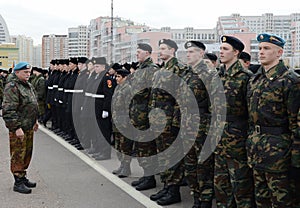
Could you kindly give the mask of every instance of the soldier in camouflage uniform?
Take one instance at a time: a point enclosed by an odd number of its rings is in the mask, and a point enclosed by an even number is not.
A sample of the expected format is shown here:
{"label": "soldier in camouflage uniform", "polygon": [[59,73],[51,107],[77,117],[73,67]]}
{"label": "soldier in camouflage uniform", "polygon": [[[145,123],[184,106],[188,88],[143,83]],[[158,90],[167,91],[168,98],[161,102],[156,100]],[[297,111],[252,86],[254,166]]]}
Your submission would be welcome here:
{"label": "soldier in camouflage uniform", "polygon": [[28,194],[32,192],[30,188],[36,187],[36,183],[30,182],[26,177],[26,171],[31,161],[33,146],[33,137],[34,131],[37,131],[38,127],[37,118],[38,120],[38,103],[32,85],[28,82],[31,71],[31,66],[26,62],[19,62],[14,68],[14,74],[10,82],[6,86],[4,91],[3,112],[3,117],[6,126],[9,130],[11,165],[11,171],[15,179],[13,190],[17,192]]}
{"label": "soldier in camouflage uniform", "polygon": [[46,93],[46,86],[42,68],[34,67],[32,67],[32,77],[30,81],[35,90],[39,108],[39,121],[42,121],[45,113]]}
{"label": "soldier in camouflage uniform", "polygon": [[[189,41],[185,43],[185,47],[187,50],[187,63],[189,68],[183,78],[183,79],[190,90],[184,90],[184,87],[178,88],[183,92],[179,93],[183,96],[181,100],[187,104],[183,105],[190,108],[194,106],[189,103],[188,97],[193,96],[197,101],[199,113],[193,114],[192,117],[200,116],[200,124],[196,140],[195,140],[193,131],[187,131],[183,139],[185,146],[192,146],[184,158],[185,166],[185,173],[189,186],[194,197],[194,203],[193,208],[211,208],[214,195],[213,188],[214,166],[214,155],[212,154],[208,159],[201,163],[198,163],[198,156],[199,156],[206,138],[208,127],[210,124],[210,107],[209,94],[207,90],[214,76],[216,78],[218,77],[216,69],[210,67],[203,58],[204,52],[206,48],[204,44],[198,41]],[[193,119],[188,119],[186,124],[186,130],[193,125],[188,122],[193,122]],[[191,95],[188,93],[194,93]]]}
{"label": "soldier in camouflage uniform", "polygon": [[0,70],[0,111],[2,108],[2,103],[3,97],[4,83],[2,78],[2,74],[3,72],[1,68]]}
{"label": "soldier in camouflage uniform", "polygon": [[[158,70],[158,66],[154,64],[151,57],[152,51],[152,47],[148,44],[143,43],[139,43],[137,47],[137,59],[139,63],[137,70],[135,71],[131,80],[132,85],[133,97],[131,105],[130,114],[131,121],[133,125],[137,130],[144,131],[148,129],[150,125],[148,115],[149,111],[148,108],[149,102],[152,83],[153,74]],[[143,168],[144,176],[135,181],[132,182],[132,185],[136,187],[138,191],[150,189],[156,187],[156,181],[152,171],[156,168],[157,161],[156,161],[150,157],[157,153],[156,149],[156,145],[155,141],[145,142],[145,135],[141,135],[135,138],[135,147],[138,158],[139,165]]]}
{"label": "soldier in camouflage uniform", "polygon": [[[171,166],[170,163],[175,155],[163,153],[167,149],[171,152],[179,155],[183,155],[183,147],[181,142],[177,145],[172,145],[176,138],[180,129],[180,111],[179,106],[174,97],[173,93],[176,94],[176,89],[178,89],[180,83],[174,80],[174,78],[180,78],[186,70],[186,67],[179,63],[175,55],[178,48],[177,44],[173,40],[167,39],[163,39],[159,41],[159,51],[160,57],[164,62],[162,69],[154,73],[151,95],[150,96],[150,110],[158,108],[164,111],[165,115],[153,113],[149,115],[150,122],[156,125],[160,125],[164,119],[166,121],[166,125],[163,130],[156,139],[155,139],[158,153],[162,156],[158,161],[159,165],[158,170],[162,171],[160,175],[161,177],[161,181],[164,185],[163,189],[157,193],[150,196],[150,199],[156,200],[159,205],[168,205],[180,202],[181,201],[180,190],[180,184],[182,181],[184,174],[183,160],[177,161],[177,164]],[[164,90],[164,86],[168,86],[168,89]],[[171,167],[166,170],[164,169],[167,167]],[[154,129],[154,133],[158,131]]]}
{"label": "soldier in camouflage uniform", "polygon": [[[126,97],[131,97],[132,92],[131,89],[131,83],[127,79],[130,72],[125,69],[120,68],[116,70],[116,76],[117,86],[114,92],[112,99],[112,111],[113,127],[113,131],[115,139],[114,145],[117,152],[117,157],[121,163],[118,169],[113,171],[113,174],[117,174],[121,178],[129,176],[131,173],[130,165],[131,161],[131,157],[133,152],[133,142],[130,135],[123,135],[118,128],[118,125],[122,125],[122,128],[126,129],[128,125],[128,122],[126,122],[126,118],[129,118],[129,103],[126,102]],[[129,134],[130,132],[125,131]]]}
{"label": "soldier in camouflage uniform", "polygon": [[223,133],[215,151],[215,170],[214,183],[217,207],[222,208],[228,207],[232,208],[236,207],[243,208],[252,208],[254,203],[253,194],[253,188],[252,171],[247,164],[247,159],[245,143],[247,138],[248,116],[246,93],[247,85],[248,81],[252,74],[249,70],[244,69],[238,58],[244,48],[244,44],[237,38],[230,36],[221,36],[220,59],[224,66],[220,68],[220,77],[223,83],[227,103],[226,101],[221,107],[226,108],[226,115],[218,114],[216,118],[225,122]]}
{"label": "soldier in camouflage uniform", "polygon": [[[259,43],[259,58],[262,66],[259,69],[255,76],[251,78],[249,82],[247,95],[248,99],[249,119],[250,123],[249,134],[247,142],[248,162],[253,169],[255,188],[255,200],[258,208],[271,207],[292,207],[290,184],[288,176],[288,172],[291,162],[291,145],[297,145],[299,138],[296,133],[297,129],[297,115],[299,110],[300,84],[299,78],[296,73],[288,69],[280,59],[283,53],[283,49],[285,42],[280,36],[264,33],[257,36],[257,40]],[[294,165],[299,166],[299,161]]]}

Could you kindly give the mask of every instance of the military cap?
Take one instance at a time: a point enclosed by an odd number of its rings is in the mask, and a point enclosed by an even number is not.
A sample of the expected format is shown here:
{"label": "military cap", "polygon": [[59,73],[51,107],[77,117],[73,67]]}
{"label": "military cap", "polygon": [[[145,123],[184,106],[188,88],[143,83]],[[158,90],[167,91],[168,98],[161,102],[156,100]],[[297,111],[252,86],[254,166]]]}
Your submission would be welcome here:
{"label": "military cap", "polygon": [[4,69],[0,69],[0,74],[2,72],[8,74],[10,72],[8,70]]}
{"label": "military cap", "polygon": [[81,64],[87,63],[85,62],[89,59],[86,57],[78,57],[78,63],[83,63]]}
{"label": "military cap", "polygon": [[122,67],[127,70],[130,70],[131,66],[131,64],[127,62],[123,64]]}
{"label": "military cap", "polygon": [[227,43],[229,44],[234,48],[240,51],[241,52],[242,52],[244,48],[244,44],[238,39],[232,36],[229,36],[223,35],[221,38],[222,43]]}
{"label": "military cap", "polygon": [[116,73],[122,76],[123,77],[125,77],[130,74],[130,71],[129,71],[125,69],[124,69],[120,68],[122,69],[118,69],[117,68]]}
{"label": "military cap", "polygon": [[104,57],[95,57],[94,60],[94,64],[99,64],[106,65],[106,58]]}
{"label": "military cap", "polygon": [[121,69],[122,67],[123,66],[118,63],[114,63],[109,67],[115,70]]}
{"label": "military cap", "polygon": [[70,62],[74,64],[78,64],[78,58],[76,57],[73,57],[69,58],[69,64]]}
{"label": "military cap", "polygon": [[170,47],[175,49],[176,52],[178,48],[178,47],[175,41],[168,39],[161,39],[159,42],[159,47],[161,44],[165,44],[169,46]]}
{"label": "military cap", "polygon": [[285,40],[278,36],[274,34],[262,33],[257,36],[257,41],[260,42],[268,42],[274,44],[283,48],[286,42]]}
{"label": "military cap", "polygon": [[139,62],[132,62],[131,65],[131,69],[132,67],[135,71],[138,67]]}
{"label": "military cap", "polygon": [[42,73],[43,73],[43,69],[38,67],[32,67],[32,70],[35,71]]}
{"label": "military cap", "polygon": [[202,42],[198,41],[190,41],[186,42],[184,46],[186,50],[187,49],[191,47],[197,47],[204,50],[206,49],[206,47]]}
{"label": "military cap", "polygon": [[239,59],[241,59],[245,61],[251,61],[251,57],[250,54],[244,51],[242,51],[239,57]]}
{"label": "military cap", "polygon": [[18,62],[20,63],[16,64],[15,68],[14,66],[14,71],[25,70],[26,69],[30,69],[31,67],[29,63],[25,62]]}
{"label": "military cap", "polygon": [[52,59],[50,62],[50,64],[55,65],[56,61],[57,60]]}
{"label": "military cap", "polygon": [[152,53],[152,48],[149,44],[143,43],[139,43],[137,49],[142,49],[140,50],[149,51],[147,52]]}
{"label": "military cap", "polygon": [[216,55],[213,53],[205,53],[204,57],[212,61],[217,61],[218,58],[217,55]]}

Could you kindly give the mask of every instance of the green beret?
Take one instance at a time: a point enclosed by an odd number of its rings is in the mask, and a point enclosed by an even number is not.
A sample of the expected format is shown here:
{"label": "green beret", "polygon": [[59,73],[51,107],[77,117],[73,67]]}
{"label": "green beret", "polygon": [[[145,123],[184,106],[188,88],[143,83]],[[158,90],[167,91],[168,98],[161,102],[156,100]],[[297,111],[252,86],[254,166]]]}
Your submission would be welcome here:
{"label": "green beret", "polygon": [[204,50],[206,49],[206,47],[202,42],[198,41],[190,41],[186,42],[184,46],[186,50],[187,49],[191,47],[197,47]]}
{"label": "green beret", "polygon": [[29,63],[25,62],[18,62],[20,63],[16,64],[15,68],[14,66],[14,71],[25,70],[26,69],[30,69],[31,67]]}
{"label": "green beret", "polygon": [[149,51],[147,52],[152,53],[152,48],[149,44],[143,43],[139,43],[137,49],[142,49],[140,50]]}
{"label": "green beret", "polygon": [[257,41],[260,42],[268,42],[274,44],[283,48],[285,43],[286,43],[286,41],[280,37],[276,35],[272,34],[264,33],[257,35]]}
{"label": "green beret", "polygon": [[159,47],[161,44],[165,44],[169,46],[170,47],[175,49],[176,52],[178,48],[178,47],[175,41],[168,39],[163,39],[159,41]]}
{"label": "green beret", "polygon": [[224,35],[221,38],[221,42],[223,43],[227,43],[231,45],[231,46],[237,50],[240,50],[238,51],[242,52],[244,48],[244,44],[238,39],[232,36],[228,36]]}

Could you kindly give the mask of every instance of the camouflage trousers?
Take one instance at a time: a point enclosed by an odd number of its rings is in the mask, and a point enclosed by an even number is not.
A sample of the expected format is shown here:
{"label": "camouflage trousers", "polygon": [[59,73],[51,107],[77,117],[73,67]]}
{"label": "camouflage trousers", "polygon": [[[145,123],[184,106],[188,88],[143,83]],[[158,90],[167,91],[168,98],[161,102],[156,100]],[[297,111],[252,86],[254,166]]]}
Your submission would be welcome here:
{"label": "camouflage trousers", "polygon": [[[202,201],[210,201],[213,199],[214,195],[213,179],[214,177],[214,155],[212,154],[208,159],[201,163],[198,162],[198,154],[199,156],[202,149],[202,142],[200,142],[197,138],[194,144],[186,155],[184,159],[185,172],[185,176],[189,185],[192,194],[194,195],[198,195],[201,202]],[[187,142],[189,141],[184,141]]]}
{"label": "camouflage trousers", "polygon": [[255,199],[257,207],[258,208],[272,207],[273,208],[288,208],[292,207],[291,204],[291,193],[289,180],[287,172],[274,173],[268,172],[261,170],[254,169],[253,171],[255,188]]}
{"label": "camouflage trousers", "polygon": [[[161,170],[160,174],[161,182],[166,185],[168,186],[173,185],[179,185],[182,181],[184,177],[184,170],[183,149],[182,140],[176,140],[176,137],[171,133],[161,133],[159,137],[155,139],[158,155],[158,165],[159,170]],[[175,141],[180,143],[176,144],[173,144]],[[168,150],[167,152],[164,150]],[[181,154],[182,157],[180,157]],[[179,157],[177,158],[178,155]]]}
{"label": "camouflage trousers", "polygon": [[115,137],[115,142],[114,146],[116,150],[117,151],[118,151],[117,155],[119,160],[125,162],[129,162],[131,161],[131,157],[133,153],[133,141],[127,138],[120,133],[118,132],[116,132],[114,133]]}
{"label": "camouflage trousers", "polygon": [[244,161],[231,158],[219,154],[215,154],[215,163],[214,184],[216,200],[218,208],[253,208],[254,206],[253,174],[252,171],[247,164],[246,157]]}
{"label": "camouflage trousers", "polygon": [[24,131],[24,139],[21,139],[17,137],[15,133],[11,132],[9,132],[10,145],[11,165],[11,171],[14,175],[18,177],[22,177],[26,176],[26,171],[29,166],[32,157],[33,143],[33,130],[27,130],[29,131]]}

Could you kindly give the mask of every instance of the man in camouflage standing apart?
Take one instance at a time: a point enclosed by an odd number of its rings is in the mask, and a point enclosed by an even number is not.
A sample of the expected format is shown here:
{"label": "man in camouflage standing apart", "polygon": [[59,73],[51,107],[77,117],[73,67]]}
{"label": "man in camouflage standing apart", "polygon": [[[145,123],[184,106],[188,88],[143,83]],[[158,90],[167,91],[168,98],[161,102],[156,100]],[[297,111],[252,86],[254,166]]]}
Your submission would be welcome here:
{"label": "man in camouflage standing apart", "polygon": [[[137,59],[139,63],[138,68],[134,73],[131,82],[134,98],[133,96],[130,112],[131,121],[134,127],[141,131],[149,129],[149,120],[148,115],[149,111],[148,108],[152,83],[153,74],[158,70],[158,66],[153,63],[151,56],[152,52],[152,48],[149,44],[143,43],[139,43],[137,49]],[[151,156],[156,155],[156,145],[155,141],[145,142],[141,135],[141,138],[135,138],[135,146],[138,158],[139,165],[143,168],[144,172],[144,176],[138,180],[132,182],[132,185],[137,187],[135,188],[140,191],[150,189],[156,187],[156,182],[155,178],[153,174],[153,169],[157,169],[156,168],[157,161],[153,161]],[[142,158],[146,156],[146,159]]]}
{"label": "man in camouflage standing apart", "polygon": [[9,130],[11,165],[11,171],[15,179],[13,190],[17,192],[26,194],[31,193],[31,188],[36,187],[36,183],[30,182],[26,177],[26,171],[31,161],[33,146],[33,137],[34,131],[37,131],[38,127],[37,118],[38,120],[38,103],[32,85],[28,82],[31,71],[31,66],[26,62],[19,62],[14,68],[14,74],[11,81],[6,86],[4,91],[3,112],[3,117],[6,126]]}
{"label": "man in camouflage standing apart", "polygon": [[[196,41],[187,41],[184,46],[187,50],[187,63],[189,68],[183,78],[184,81],[190,90],[183,90],[185,87],[180,88],[183,102],[186,102],[185,107],[192,108],[193,106],[187,98],[190,96],[194,97],[197,101],[199,114],[192,115],[192,118],[196,116],[200,117],[200,123],[196,141],[193,131],[187,131],[183,138],[184,144],[188,147],[192,146],[184,158],[185,166],[185,172],[188,184],[194,197],[194,203],[193,208],[211,208],[214,195],[213,187],[214,167],[214,158],[213,154],[207,159],[204,162],[198,163],[199,156],[206,138],[208,127],[210,124],[209,114],[210,116],[210,105],[208,89],[213,77],[218,78],[216,69],[210,67],[203,58],[206,47],[202,42]],[[194,122],[193,119],[188,119],[186,124],[186,129],[194,125],[188,122]],[[191,95],[188,93],[194,93]]]}
{"label": "man in camouflage standing apart", "polygon": [[217,119],[225,122],[224,129],[215,151],[215,163],[214,184],[217,206],[220,208],[236,208],[253,208],[254,201],[253,196],[253,188],[252,171],[247,163],[247,157],[245,144],[247,139],[248,119],[247,101],[246,96],[247,83],[252,74],[252,73],[244,68],[238,59],[239,55],[244,50],[244,44],[237,38],[230,36],[221,36],[220,59],[223,65],[220,69],[220,77],[222,81],[227,102],[221,107],[226,108],[226,115],[218,114]]}
{"label": "man in camouflage standing apart", "polygon": [[[174,155],[170,154],[164,154],[163,152],[168,149],[175,154],[183,155],[183,148],[182,144],[176,145],[172,145],[176,138],[180,129],[180,111],[179,106],[172,94],[178,89],[180,83],[176,83],[173,78],[181,78],[187,68],[179,63],[175,55],[178,48],[177,44],[173,40],[167,39],[163,39],[159,41],[159,52],[160,58],[164,61],[162,69],[154,73],[151,95],[150,96],[150,110],[158,108],[164,111],[165,115],[165,119],[161,117],[164,115],[153,113],[149,115],[150,123],[151,123],[160,125],[164,119],[166,121],[166,125],[157,138],[155,139],[157,148],[158,154],[163,155],[159,160],[159,170],[164,172],[160,173],[161,181],[164,185],[163,189],[157,193],[150,196],[150,199],[156,200],[159,205],[168,205],[180,202],[181,201],[180,188],[180,184],[182,181],[184,174],[183,160],[177,161],[177,164],[171,166],[170,162],[172,161]],[[164,86],[168,87],[168,91],[164,90]]]}
{"label": "man in camouflage standing apart", "polygon": [[292,207],[291,189],[288,176],[288,172],[291,162],[291,144],[296,145],[299,140],[296,133],[297,129],[297,115],[299,110],[300,84],[299,78],[294,71],[288,69],[280,58],[283,53],[283,49],[285,42],[282,38],[276,35],[264,33],[257,36],[257,40],[259,43],[259,57],[261,65],[254,77],[250,79],[247,92],[250,123],[249,136],[247,141],[248,159],[249,165],[253,167],[253,171],[255,188],[255,200],[258,208],[273,207],[283,207],[287,208]]}

